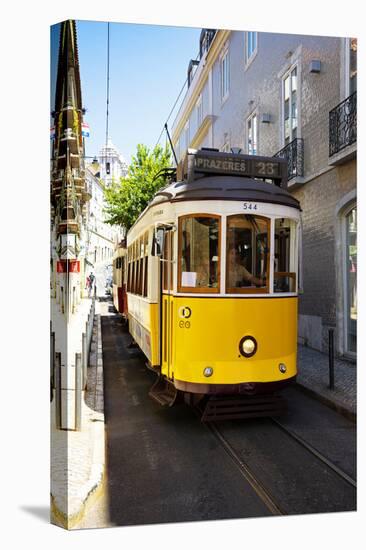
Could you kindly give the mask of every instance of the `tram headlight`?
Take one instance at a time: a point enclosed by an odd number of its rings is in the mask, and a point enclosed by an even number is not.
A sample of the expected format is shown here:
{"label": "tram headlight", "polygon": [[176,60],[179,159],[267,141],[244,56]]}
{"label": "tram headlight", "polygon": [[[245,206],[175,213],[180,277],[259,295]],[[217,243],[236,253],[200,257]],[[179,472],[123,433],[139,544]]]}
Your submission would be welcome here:
{"label": "tram headlight", "polygon": [[206,367],[203,372],[203,373],[205,377],[209,377],[212,376],[213,372],[213,368],[211,367]]}
{"label": "tram headlight", "polygon": [[240,341],[239,346],[239,350],[241,354],[245,357],[250,357],[254,355],[256,353],[257,349],[257,343],[254,337],[250,336],[244,336]]}

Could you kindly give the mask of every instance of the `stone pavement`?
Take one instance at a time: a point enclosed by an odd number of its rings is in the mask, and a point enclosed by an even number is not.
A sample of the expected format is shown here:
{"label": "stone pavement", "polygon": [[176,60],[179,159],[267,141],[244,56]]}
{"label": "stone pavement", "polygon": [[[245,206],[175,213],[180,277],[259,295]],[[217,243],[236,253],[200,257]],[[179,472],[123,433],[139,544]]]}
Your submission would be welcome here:
{"label": "stone pavement", "polygon": [[82,409],[82,423],[80,431],[62,430],[57,430],[55,422],[55,398],[51,404],[51,520],[54,524],[71,529],[81,520],[86,509],[103,488],[105,460],[105,444],[103,402],[103,371],[100,320],[100,304],[96,301],[96,307],[88,370],[88,382],[87,391],[83,392]]}
{"label": "stone pavement", "polygon": [[334,390],[329,390],[329,364],[328,355],[302,345],[298,345],[298,369],[297,384],[304,390],[340,412],[354,421],[356,420],[357,376],[357,369],[355,363],[343,359],[335,358],[334,363]]}

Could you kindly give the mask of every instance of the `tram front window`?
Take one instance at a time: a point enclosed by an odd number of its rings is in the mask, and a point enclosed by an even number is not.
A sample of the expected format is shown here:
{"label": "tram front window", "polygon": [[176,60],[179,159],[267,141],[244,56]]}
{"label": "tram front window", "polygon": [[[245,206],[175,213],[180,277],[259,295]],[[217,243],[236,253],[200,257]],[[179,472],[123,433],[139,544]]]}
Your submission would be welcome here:
{"label": "tram front window", "polygon": [[179,290],[191,292],[219,292],[220,230],[220,219],[218,216],[200,215],[192,215],[181,217],[179,225],[180,253],[179,263]]}
{"label": "tram front window", "polygon": [[274,292],[296,292],[296,259],[297,255],[296,250],[296,221],[285,218],[280,218],[275,220],[275,238],[274,251],[275,255],[274,268]]}
{"label": "tram front window", "polygon": [[226,272],[226,284],[228,293],[263,292],[268,291],[269,267],[268,261],[269,255],[269,251],[268,247],[270,222],[267,218],[243,214],[238,215],[229,216],[227,220],[227,249]]}

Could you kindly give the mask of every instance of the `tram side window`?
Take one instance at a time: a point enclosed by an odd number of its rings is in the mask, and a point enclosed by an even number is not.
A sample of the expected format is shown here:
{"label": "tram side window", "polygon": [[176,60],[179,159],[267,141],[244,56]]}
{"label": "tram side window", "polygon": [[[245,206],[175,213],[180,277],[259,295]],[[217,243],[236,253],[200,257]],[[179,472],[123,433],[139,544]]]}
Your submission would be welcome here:
{"label": "tram side window", "polygon": [[123,268],[123,264],[122,257],[119,257],[118,260],[118,278],[117,283],[120,288],[122,286]]}
{"label": "tram side window", "polygon": [[137,291],[138,267],[137,256],[137,241],[135,241],[133,245],[133,282],[132,291],[135,295]]}
{"label": "tram side window", "polygon": [[227,219],[227,247],[226,270],[226,291],[229,293],[239,293],[268,292],[269,268],[269,238],[270,220],[266,218],[244,214],[229,216]]}
{"label": "tram side window", "polygon": [[296,221],[285,218],[280,218],[275,220],[275,237],[274,252],[275,256],[274,275],[274,292],[296,292],[296,254]]}
{"label": "tram side window", "polygon": [[131,292],[131,288],[132,270],[131,253],[131,249],[129,246],[128,253],[128,264],[127,283],[127,291],[130,292]]}
{"label": "tram side window", "polygon": [[136,271],[135,252],[135,243],[133,243],[132,246],[132,262],[131,281],[131,293],[135,293],[135,283]]}
{"label": "tram side window", "polygon": [[142,258],[143,250],[143,244],[142,239],[139,239],[138,242],[137,250],[138,276],[136,293],[139,295],[142,295],[142,291],[143,271],[143,262]]}
{"label": "tram side window", "polygon": [[144,278],[143,291],[143,295],[145,298],[148,294],[148,249],[149,251],[148,242],[148,232],[146,232],[144,238],[144,260],[143,258],[144,264]]}
{"label": "tram side window", "polygon": [[116,284],[116,260],[113,260],[113,268],[112,272],[113,284]]}
{"label": "tram side window", "polygon": [[171,231],[167,231],[165,235],[164,243],[163,260],[164,258],[163,267],[163,290],[171,291],[173,287],[173,266],[172,262],[173,252],[173,235]]}
{"label": "tram side window", "polygon": [[208,292],[215,293],[219,292],[220,260],[220,216],[202,215],[183,216],[179,221],[179,241],[180,245],[179,256],[179,291],[188,292]]}

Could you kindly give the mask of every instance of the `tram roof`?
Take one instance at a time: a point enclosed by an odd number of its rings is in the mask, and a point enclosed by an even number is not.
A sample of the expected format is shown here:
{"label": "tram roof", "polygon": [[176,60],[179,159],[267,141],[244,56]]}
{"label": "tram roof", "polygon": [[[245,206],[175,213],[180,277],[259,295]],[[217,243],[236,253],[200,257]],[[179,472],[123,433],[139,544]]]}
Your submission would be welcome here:
{"label": "tram roof", "polygon": [[147,208],[165,202],[192,201],[193,200],[212,200],[247,201],[262,202],[282,205],[301,209],[299,201],[284,189],[274,184],[255,179],[238,176],[216,175],[214,176],[204,176],[191,182],[183,181],[175,182],[157,192],[154,198]]}

